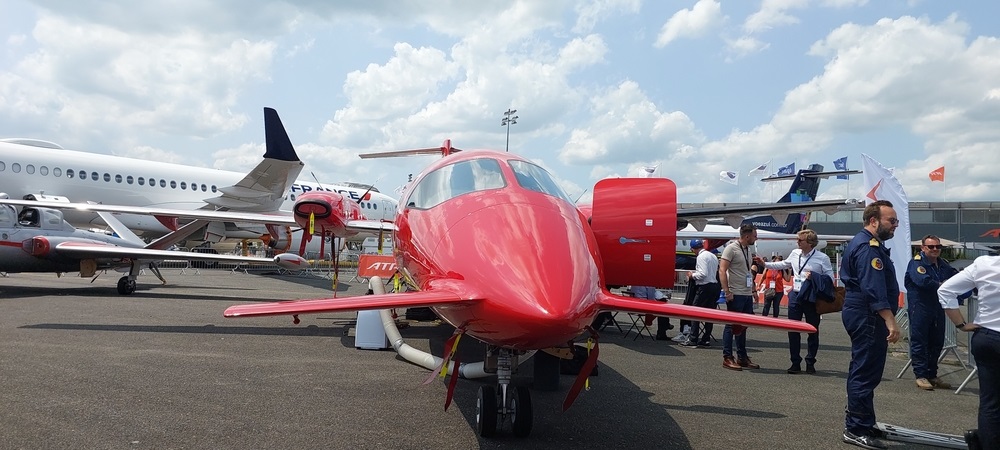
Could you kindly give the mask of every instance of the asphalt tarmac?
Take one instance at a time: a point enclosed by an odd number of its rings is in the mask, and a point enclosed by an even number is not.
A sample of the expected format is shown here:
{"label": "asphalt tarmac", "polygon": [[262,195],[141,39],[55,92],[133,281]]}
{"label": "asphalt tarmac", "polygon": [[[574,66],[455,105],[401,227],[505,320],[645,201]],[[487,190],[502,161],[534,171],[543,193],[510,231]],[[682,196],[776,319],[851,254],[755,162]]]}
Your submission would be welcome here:
{"label": "asphalt tarmac", "polygon": [[[490,440],[479,439],[474,430],[474,409],[477,387],[492,380],[459,380],[451,409],[444,411],[445,383],[422,384],[430,372],[402,360],[392,351],[357,350],[353,343],[354,314],[304,315],[296,326],[289,317],[224,319],[222,310],[235,303],[328,297],[333,283],[326,278],[232,273],[227,270],[201,270],[198,274],[189,271],[165,270],[169,284],[161,287],[153,276],[141,276],[136,294],[124,298],[115,292],[116,274],[92,280],[46,274],[13,274],[0,281],[0,448],[53,449],[194,449],[349,448],[454,449],[489,448],[821,449],[856,448],[841,443],[846,374],[850,355],[849,341],[837,314],[824,317],[817,375],[789,375],[786,333],[749,329],[748,349],[761,370],[730,371],[721,366],[721,326],[716,327],[717,345],[709,349],[688,349],[671,342],[636,339],[613,328],[602,333],[599,374],[566,413],[560,408],[573,376],[562,376],[558,393],[533,390],[534,428],[529,438],[515,438],[507,431]],[[976,425],[979,381],[974,380],[958,395],[953,390],[919,391],[910,372],[895,380],[908,358],[891,354],[875,399],[880,422],[956,435]],[[448,325],[422,321],[401,331],[408,344],[438,353],[452,330]],[[969,374],[951,357],[941,367],[942,376],[957,387]],[[368,288],[346,276],[338,286],[339,296],[361,295]],[[477,359],[480,349],[473,339],[462,339],[463,360]],[[515,378],[516,383],[532,383],[530,360]],[[890,448],[930,448],[893,442]],[[623,312],[617,317],[623,328],[630,323]]]}

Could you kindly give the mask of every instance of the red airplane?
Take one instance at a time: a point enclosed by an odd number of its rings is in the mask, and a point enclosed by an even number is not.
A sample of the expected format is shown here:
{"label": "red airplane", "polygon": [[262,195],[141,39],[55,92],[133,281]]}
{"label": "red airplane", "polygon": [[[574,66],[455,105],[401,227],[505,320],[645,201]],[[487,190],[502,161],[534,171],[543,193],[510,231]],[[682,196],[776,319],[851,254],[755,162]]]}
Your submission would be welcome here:
{"label": "red airplane", "polygon": [[[586,216],[560,188],[546,170],[528,160],[510,153],[493,151],[456,151],[447,142],[443,148],[393,152],[389,156],[434,152],[446,155],[419,174],[402,195],[395,222],[394,253],[401,275],[418,291],[332,299],[318,299],[232,306],[225,311],[225,317],[281,315],[396,308],[429,307],[457,329],[452,340],[466,334],[486,343],[487,367],[496,367],[497,387],[482,386],[477,395],[476,432],[487,438],[508,421],[516,437],[529,435],[533,413],[527,388],[508,389],[518,357],[527,351],[568,346],[583,335],[598,336],[589,326],[599,312],[613,310],[812,333],[816,329],[805,323],[747,314],[634,299],[611,293],[608,286],[633,284],[666,288],[672,287],[677,228],[676,185],[664,178],[605,179],[595,185],[592,215]],[[322,204],[327,193],[317,192],[298,199],[309,206],[296,207],[296,222],[326,220],[333,229],[337,214],[321,217],[328,211],[339,211],[334,204]],[[565,410],[576,398],[599,354],[596,344],[563,405]],[[447,369],[454,346],[450,340],[442,367]],[[449,385],[446,409],[454,387],[454,378]]]}

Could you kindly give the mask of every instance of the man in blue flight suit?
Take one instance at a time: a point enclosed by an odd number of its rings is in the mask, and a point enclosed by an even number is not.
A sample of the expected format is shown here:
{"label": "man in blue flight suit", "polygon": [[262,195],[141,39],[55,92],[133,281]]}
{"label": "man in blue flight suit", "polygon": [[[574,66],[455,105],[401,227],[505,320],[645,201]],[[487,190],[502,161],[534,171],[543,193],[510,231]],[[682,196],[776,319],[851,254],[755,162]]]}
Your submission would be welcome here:
{"label": "man in blue flight suit", "polygon": [[936,388],[948,389],[952,387],[938,377],[938,360],[944,346],[945,314],[938,300],[938,288],[943,282],[958,272],[944,259],[940,258],[942,246],[939,237],[928,235],[921,240],[921,252],[910,261],[903,281],[907,291],[907,311],[909,319],[910,337],[910,354],[917,387],[926,390],[932,390]]}
{"label": "man in blue flight suit", "polygon": [[847,402],[843,441],[867,449],[887,449],[886,444],[876,437],[881,434],[875,427],[874,390],[880,383],[886,360],[888,343],[895,343],[901,335],[894,316],[898,307],[899,288],[894,268],[884,241],[892,238],[898,225],[897,216],[890,202],[881,200],[872,203],[866,207],[863,214],[864,228],[849,243],[844,253],[843,263],[840,269],[840,278],[845,283],[846,292],[842,315],[843,322],[851,340],[852,354],[847,380]]}

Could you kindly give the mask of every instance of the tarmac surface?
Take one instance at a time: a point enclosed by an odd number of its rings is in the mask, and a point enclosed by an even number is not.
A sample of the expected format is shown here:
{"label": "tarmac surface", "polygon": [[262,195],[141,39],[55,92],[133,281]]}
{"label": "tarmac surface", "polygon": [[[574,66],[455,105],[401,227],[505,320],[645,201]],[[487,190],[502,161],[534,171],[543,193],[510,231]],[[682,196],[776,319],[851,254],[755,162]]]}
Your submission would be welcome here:
{"label": "tarmac surface", "polygon": [[[221,312],[228,306],[247,302],[329,297],[332,281],[314,276],[264,275],[188,269],[185,273],[165,269],[166,287],[151,276],[141,276],[136,294],[126,297],[116,294],[114,273],[92,280],[43,274],[13,274],[0,280],[0,448],[205,449],[335,448],[468,449],[480,448],[833,449],[857,448],[841,443],[846,374],[850,357],[849,340],[836,313],[823,318],[817,375],[788,375],[787,334],[763,329],[749,329],[748,348],[761,369],[736,372],[721,368],[721,326],[716,327],[717,346],[707,349],[690,349],[611,328],[602,333],[599,374],[566,413],[560,408],[573,376],[561,376],[559,392],[532,391],[535,419],[531,436],[516,439],[507,430],[486,441],[475,434],[474,409],[477,387],[496,380],[459,380],[452,406],[444,412],[445,383],[422,384],[430,372],[400,359],[393,351],[357,350],[353,340],[354,314],[303,315],[298,326],[288,317],[224,319]],[[879,422],[957,435],[976,425],[979,381],[974,380],[957,396],[953,390],[919,391],[910,372],[896,379],[907,360],[905,353],[891,355],[875,399]],[[423,321],[401,330],[408,344],[439,354],[451,326]],[[969,373],[952,357],[940,366],[943,378],[957,387]],[[338,287],[338,296],[362,295],[368,288],[345,275]],[[461,340],[463,361],[481,360],[480,346],[472,339]],[[532,383],[530,359],[515,377],[515,383]],[[889,448],[931,448],[893,442]],[[628,314],[620,313],[617,320],[626,330]]]}

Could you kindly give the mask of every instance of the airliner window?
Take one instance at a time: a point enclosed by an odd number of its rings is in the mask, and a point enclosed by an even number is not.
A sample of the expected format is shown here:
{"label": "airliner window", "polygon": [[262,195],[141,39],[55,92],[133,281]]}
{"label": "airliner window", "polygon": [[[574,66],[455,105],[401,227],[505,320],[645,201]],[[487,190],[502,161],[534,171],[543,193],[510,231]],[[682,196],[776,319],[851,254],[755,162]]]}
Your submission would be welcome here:
{"label": "airliner window", "polygon": [[213,193],[217,192],[217,187],[214,185],[211,186],[211,190]]}
{"label": "airliner window", "polygon": [[91,174],[91,178],[93,181],[97,181],[101,178],[100,177],[99,173],[95,172],[92,172]]}
{"label": "airliner window", "polygon": [[116,184],[117,183],[122,183],[123,179],[123,178],[120,174],[116,174],[115,177]]}
{"label": "airliner window", "polygon": [[33,165],[30,164],[25,167],[25,169],[26,173],[31,174],[33,174],[35,170]]}
{"label": "airliner window", "polygon": [[71,179],[74,178],[74,170],[72,169],[67,169],[66,172],[66,176]]}
{"label": "airliner window", "polygon": [[561,198],[571,203],[574,203],[569,197],[555,182],[547,171],[539,166],[525,161],[511,160],[509,163],[515,174],[518,184],[527,189],[547,194]]}
{"label": "airliner window", "polygon": [[44,176],[47,176],[48,174],[48,170],[47,166],[40,166],[39,169],[39,173]]}
{"label": "airliner window", "polygon": [[201,191],[205,192],[206,190],[207,192],[207,186],[205,184],[201,184]]}
{"label": "airliner window", "polygon": [[138,177],[137,182],[140,186],[145,185],[144,177]]}
{"label": "airliner window", "polygon": [[159,182],[159,184],[161,188],[165,188],[166,186],[166,181],[164,179],[160,179]]}
{"label": "airliner window", "polygon": [[170,181],[170,186],[172,189],[176,189],[177,185],[176,181],[172,181],[174,180]]}
{"label": "airliner window", "polygon": [[19,163],[13,163],[11,168],[13,173],[19,173],[21,169],[21,167]]}
{"label": "airliner window", "polygon": [[447,200],[470,192],[501,188],[506,185],[499,163],[493,159],[482,158],[464,161],[442,167],[428,174],[420,180],[411,191],[406,203],[408,207],[423,208],[429,208],[437,205]]}
{"label": "airliner window", "polygon": [[126,183],[130,185],[133,184],[134,180],[134,177],[130,175],[126,177]]}
{"label": "airliner window", "polygon": [[62,169],[57,167],[55,168],[53,168],[52,172],[55,177],[61,177],[62,175]]}
{"label": "airliner window", "polygon": [[103,178],[105,182],[109,182],[111,181],[111,177],[109,173],[104,173],[104,174]]}
{"label": "airliner window", "polygon": [[82,180],[86,180],[87,178],[87,172],[82,170],[78,171],[78,178]]}
{"label": "airliner window", "polygon": [[183,190],[186,190],[186,182],[183,182],[183,180],[180,184],[180,188]]}

